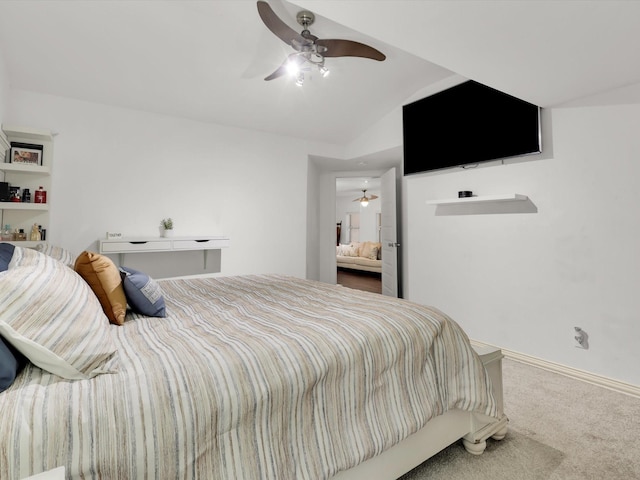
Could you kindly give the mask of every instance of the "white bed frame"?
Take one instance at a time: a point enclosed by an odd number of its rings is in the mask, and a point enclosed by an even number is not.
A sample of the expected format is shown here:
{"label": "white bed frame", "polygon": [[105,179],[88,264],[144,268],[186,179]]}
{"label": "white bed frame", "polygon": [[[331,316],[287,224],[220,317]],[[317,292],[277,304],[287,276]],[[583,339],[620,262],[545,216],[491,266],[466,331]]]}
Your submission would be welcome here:
{"label": "white bed frame", "polygon": [[333,480],[395,480],[445,448],[462,438],[465,449],[470,453],[476,455],[482,454],[486,447],[486,440],[490,437],[496,440],[501,440],[506,436],[508,420],[503,411],[502,364],[503,355],[500,349],[484,346],[474,346],[491,378],[500,418],[497,420],[480,414],[467,412],[460,410],[452,410],[429,421],[425,427],[383,453],[333,477]]}

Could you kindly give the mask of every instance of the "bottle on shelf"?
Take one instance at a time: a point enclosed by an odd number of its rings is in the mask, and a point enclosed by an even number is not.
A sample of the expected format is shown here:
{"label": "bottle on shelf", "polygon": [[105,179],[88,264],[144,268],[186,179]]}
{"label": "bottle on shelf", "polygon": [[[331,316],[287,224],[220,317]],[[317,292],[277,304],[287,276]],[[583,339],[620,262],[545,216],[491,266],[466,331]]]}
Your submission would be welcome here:
{"label": "bottle on shelf", "polygon": [[10,201],[15,202],[21,202],[20,188],[17,186],[10,186]]}
{"label": "bottle on shelf", "polygon": [[39,186],[38,190],[36,190],[34,197],[34,203],[42,204],[47,203],[47,193],[43,188],[43,186]]}
{"label": "bottle on shelf", "polygon": [[30,192],[28,188],[23,188],[22,193],[22,202],[25,203],[30,203],[31,201],[31,196]]}
{"label": "bottle on shelf", "polygon": [[32,227],[30,236],[30,240],[33,241],[40,241],[41,237],[39,229],[37,224],[34,224]]}
{"label": "bottle on shelf", "polygon": [[3,241],[12,241],[13,239],[13,234],[11,231],[10,225],[6,224],[8,225],[5,225],[1,232],[0,239]]}

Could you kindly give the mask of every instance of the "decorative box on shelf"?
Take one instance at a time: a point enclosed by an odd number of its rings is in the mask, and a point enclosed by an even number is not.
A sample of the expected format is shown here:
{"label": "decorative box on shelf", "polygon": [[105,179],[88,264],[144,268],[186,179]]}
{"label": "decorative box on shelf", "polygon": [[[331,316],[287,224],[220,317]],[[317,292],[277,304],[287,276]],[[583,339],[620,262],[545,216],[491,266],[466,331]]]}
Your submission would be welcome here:
{"label": "decorative box on shelf", "polygon": [[529,199],[526,195],[518,194],[500,194],[498,195],[488,195],[480,196],[460,197],[447,199],[429,200],[425,203],[429,205],[458,205],[463,204],[503,202],[524,201]]}

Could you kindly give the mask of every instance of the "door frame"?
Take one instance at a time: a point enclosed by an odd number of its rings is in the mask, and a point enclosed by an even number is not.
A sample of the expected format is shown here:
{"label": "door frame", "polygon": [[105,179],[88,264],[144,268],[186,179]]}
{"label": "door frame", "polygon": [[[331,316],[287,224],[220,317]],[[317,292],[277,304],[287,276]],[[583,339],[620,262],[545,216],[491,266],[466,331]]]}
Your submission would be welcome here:
{"label": "door frame", "polygon": [[[337,273],[335,232],[336,214],[336,177],[347,177],[380,176],[392,167],[397,168],[397,187],[396,191],[398,215],[398,241],[402,243],[404,215],[402,209],[403,189],[401,148],[393,148],[374,156],[385,158],[364,157],[348,160],[338,160],[327,157],[309,156],[308,161],[307,219],[306,264],[306,278],[336,285]],[[401,295],[404,278],[402,253],[399,262],[399,295]],[[366,159],[371,167],[366,170],[358,170]]]}

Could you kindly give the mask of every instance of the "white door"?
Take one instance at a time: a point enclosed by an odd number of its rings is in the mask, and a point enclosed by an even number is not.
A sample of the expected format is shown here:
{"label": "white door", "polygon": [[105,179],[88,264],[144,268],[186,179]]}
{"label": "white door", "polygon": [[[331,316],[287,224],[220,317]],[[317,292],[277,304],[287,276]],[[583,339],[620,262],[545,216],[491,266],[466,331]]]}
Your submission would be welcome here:
{"label": "white door", "polygon": [[398,297],[398,275],[397,271],[398,263],[397,223],[396,218],[396,169],[392,168],[381,176],[381,221],[380,234],[382,246],[382,294],[393,297]]}

